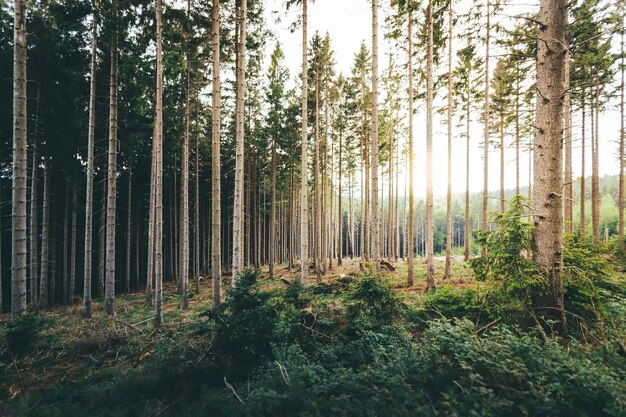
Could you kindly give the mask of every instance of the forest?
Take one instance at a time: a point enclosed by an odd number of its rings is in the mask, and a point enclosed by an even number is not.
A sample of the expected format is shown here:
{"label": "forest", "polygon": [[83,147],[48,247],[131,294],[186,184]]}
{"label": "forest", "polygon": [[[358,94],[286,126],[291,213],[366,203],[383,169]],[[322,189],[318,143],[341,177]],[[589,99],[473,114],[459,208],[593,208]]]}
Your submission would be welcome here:
{"label": "forest", "polygon": [[75,416],[626,416],[626,243],[624,219],[626,0],[0,0],[0,415],[38,417]]}

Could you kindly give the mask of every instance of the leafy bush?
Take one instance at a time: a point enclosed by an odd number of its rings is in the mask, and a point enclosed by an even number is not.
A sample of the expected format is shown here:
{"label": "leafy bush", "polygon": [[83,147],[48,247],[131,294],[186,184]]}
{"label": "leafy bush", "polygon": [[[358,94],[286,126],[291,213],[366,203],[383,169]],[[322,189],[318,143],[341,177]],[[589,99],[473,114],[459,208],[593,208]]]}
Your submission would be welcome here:
{"label": "leafy bush", "polygon": [[352,290],[346,294],[345,298],[346,306],[346,316],[353,327],[363,327],[367,329],[373,329],[392,324],[403,315],[406,307],[392,291],[387,281],[385,281],[379,276],[371,274],[364,276],[355,283]]}
{"label": "leafy bush", "polygon": [[40,334],[44,329],[52,325],[55,321],[50,317],[45,317],[31,312],[27,312],[6,323],[2,331],[7,346],[13,354],[19,355],[31,352],[36,346],[39,340]]}
{"label": "leafy bush", "polygon": [[466,318],[475,322],[480,317],[483,304],[483,296],[477,291],[473,289],[456,289],[450,285],[444,285],[437,288],[435,292],[428,294],[421,306],[417,309],[418,316],[421,320],[425,320],[443,318]]}

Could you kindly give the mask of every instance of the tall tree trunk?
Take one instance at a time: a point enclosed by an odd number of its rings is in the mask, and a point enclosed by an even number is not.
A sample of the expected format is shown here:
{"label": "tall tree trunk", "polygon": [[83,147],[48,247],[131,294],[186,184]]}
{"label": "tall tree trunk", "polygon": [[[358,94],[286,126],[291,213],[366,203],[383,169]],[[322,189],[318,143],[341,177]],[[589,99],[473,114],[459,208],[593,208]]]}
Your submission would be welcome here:
{"label": "tall tree trunk", "polygon": [[570,54],[568,50],[566,55],[564,72],[569,75],[565,79],[565,93],[563,113],[564,121],[563,137],[564,149],[564,231],[570,234],[573,230],[573,194],[572,171],[572,132],[571,109],[571,99],[569,73],[570,73]]}
{"label": "tall tree trunk", "polygon": [[426,268],[427,290],[432,290],[435,288],[434,248],[434,224],[433,201],[433,157],[432,153],[433,129],[433,44],[434,25],[433,18],[433,1],[430,0],[428,6],[428,34],[427,57],[427,69],[426,80],[427,84],[426,99],[426,110],[427,114],[426,127],[427,179],[426,196]]}
{"label": "tall tree trunk", "polygon": [[[619,214],[617,230],[619,237],[620,244],[624,244],[624,133],[624,70],[625,72],[624,63],[624,26],[622,26],[620,48],[622,58],[620,68],[621,77],[619,110],[620,118],[619,141],[619,184],[618,201],[617,206]],[[619,18],[624,22],[624,14]]]}
{"label": "tall tree trunk", "polygon": [[132,162],[129,166],[128,186],[127,219],[126,248],[126,262],[125,285],[125,290],[130,293],[131,287],[131,256],[132,218]]}
{"label": "tall tree trunk", "polygon": [[467,95],[466,112],[466,163],[465,206],[464,235],[464,259],[467,263],[470,257],[471,234],[470,205],[470,140],[471,136],[470,131],[471,110],[470,105],[470,93],[469,90]]}
{"label": "tall tree trunk", "polygon": [[505,189],[504,180],[505,176],[504,172],[505,168],[505,155],[504,157],[505,149],[505,145],[504,122],[504,115],[505,114],[501,113],[500,118],[500,174],[500,184],[499,201],[499,205],[500,213],[504,213],[505,209]]}
{"label": "tall tree trunk", "polygon": [[63,227],[63,260],[62,258],[63,266],[62,285],[61,298],[61,302],[63,305],[67,305],[69,289],[69,284],[68,280],[69,276],[68,272],[69,268],[69,208],[70,204],[69,191],[66,186],[65,195],[64,220]]}
{"label": "tall tree trunk", "polygon": [[186,17],[187,23],[185,61],[185,73],[186,79],[185,100],[184,123],[183,145],[181,167],[181,190],[182,196],[180,214],[179,240],[181,243],[180,270],[180,275],[182,299],[182,307],[184,311],[188,308],[189,300],[188,296],[189,278],[189,147],[190,125],[190,79],[189,56],[189,38],[191,29],[190,14],[190,0],[187,0],[187,13]]}
{"label": "tall tree trunk", "polygon": [[594,106],[592,110],[594,118],[592,138],[592,222],[593,241],[596,245],[600,240],[600,203],[599,180],[599,117],[600,97],[599,84],[596,79],[594,98]]}
{"label": "tall tree trunk", "polygon": [[27,212],[27,105],[26,70],[27,66],[26,57],[26,0],[14,0],[14,45],[13,68],[13,153],[12,172],[13,180],[12,203],[12,237],[11,316],[15,317],[25,312],[27,307],[27,287],[26,283],[27,261],[27,229],[26,224]]}
{"label": "tall tree trunk", "polygon": [[107,182],[106,177],[101,181],[102,187],[102,192],[100,202],[100,219],[98,231],[99,235],[99,259],[98,282],[97,293],[99,297],[103,295],[105,280],[106,254],[105,250],[106,246],[106,242],[105,238],[106,234],[106,209],[107,201],[106,197],[107,193]]}
{"label": "tall tree trunk", "polygon": [[44,167],[45,171],[44,178],[43,203],[42,212],[42,234],[41,257],[40,285],[39,298],[39,306],[44,308],[49,306],[49,260],[49,228],[50,210],[49,206],[50,192],[50,169],[49,162],[46,162]]}
{"label": "tall tree trunk", "polygon": [[315,133],[314,138],[315,142],[314,153],[314,213],[314,218],[313,222],[314,226],[314,258],[316,278],[319,283],[321,279],[321,245],[322,239],[321,210],[320,175],[320,155],[319,120],[320,115],[319,108],[319,93],[320,87],[319,78],[320,64],[317,62],[315,70]]}
{"label": "tall tree trunk", "polygon": [[233,220],[233,259],[232,284],[235,285],[237,279],[244,265],[244,250],[243,246],[244,242],[244,184],[244,137],[245,131],[244,126],[245,106],[244,108],[245,96],[245,73],[246,65],[245,61],[246,45],[246,38],[247,0],[240,0],[239,17],[239,28],[237,52],[236,85],[236,127],[235,170],[234,209]]}
{"label": "tall tree trunk", "polygon": [[221,228],[221,182],[220,149],[221,105],[220,62],[220,4],[219,0],[213,0],[212,27],[212,75],[213,73],[212,96],[212,224],[211,228],[212,242],[211,255],[212,295],[213,305],[216,306],[221,303]]}
{"label": "tall tree trunk", "polygon": [[76,263],[77,241],[77,190],[76,186],[72,186],[73,193],[72,194],[72,200],[71,204],[72,210],[71,226],[70,269],[70,275],[68,297],[70,304],[74,304],[74,299],[76,288]]}
{"label": "tall tree trunk", "polygon": [[337,222],[338,226],[337,249],[337,265],[342,266],[343,250],[343,221],[342,198],[342,186],[343,154],[343,126],[339,126],[339,135],[338,176],[337,180],[338,182],[337,207]]}
{"label": "tall tree trunk", "polygon": [[586,221],[585,205],[586,201],[585,166],[586,153],[585,151],[586,145],[586,119],[585,90],[583,87],[582,96],[582,103],[581,108],[582,112],[581,125],[581,173],[580,196],[580,217],[579,234],[585,235]]}
{"label": "tall tree trunk", "polygon": [[[484,143],[483,158],[483,184],[482,207],[482,230],[488,230],[488,203],[489,183],[488,179],[489,166],[488,162],[489,156],[489,140],[490,102],[489,88],[490,76],[489,71],[490,49],[490,13],[490,1],[486,0],[486,27],[485,50],[484,104],[483,120],[484,126],[483,139]],[[486,247],[482,248],[483,257],[486,253]]]}
{"label": "tall tree trunk", "polygon": [[414,98],[413,83],[413,34],[412,36],[413,25],[412,10],[409,8],[408,17],[408,96],[408,109],[409,113],[408,132],[408,169],[409,175],[408,184],[409,190],[408,227],[407,236],[407,264],[408,268],[407,273],[407,282],[409,286],[413,286],[414,280],[414,267],[413,263],[414,249],[413,245],[414,237],[414,189],[413,180],[414,176],[413,171],[414,160],[413,145],[413,102]]}
{"label": "tall tree trunk", "polygon": [[515,151],[516,187],[515,195],[520,195],[520,105],[519,101],[520,93],[520,84],[519,75],[516,71],[516,78],[515,101]]}
{"label": "tall tree trunk", "polygon": [[371,76],[372,86],[372,95],[371,146],[371,197],[372,257],[375,263],[376,271],[380,266],[380,241],[379,218],[378,161],[378,0],[372,0],[372,72]]}
{"label": "tall tree trunk", "polygon": [[[117,62],[118,58],[117,51],[117,35],[114,33],[112,41],[110,54],[111,64],[110,68],[109,117],[109,139],[108,162],[107,187],[106,228],[106,261],[105,294],[104,306],[105,314],[111,317],[115,316],[114,300],[115,296],[116,254],[116,188],[117,166],[117,149],[118,145],[117,140],[117,95],[118,75]],[[117,13],[115,1],[113,5],[115,17],[117,18]]]}
{"label": "tall tree trunk", "polygon": [[[195,242],[194,247],[194,265],[195,287],[196,294],[200,292],[200,276],[201,272],[200,263],[200,237],[201,233],[199,212],[200,208],[199,185],[200,181],[199,160],[199,136],[196,128],[195,137],[195,178],[194,209],[194,238]],[[197,122],[194,126],[196,127]]]}
{"label": "tall tree trunk", "polygon": [[444,279],[449,279],[451,274],[452,250],[452,189],[451,185],[452,167],[452,76],[452,52],[453,30],[453,2],[450,1],[448,7],[448,71],[447,80],[448,84],[447,93],[447,114],[448,156],[448,160],[446,206],[446,251]]}
{"label": "tall tree trunk", "polygon": [[301,103],[301,161],[300,212],[301,231],[300,242],[301,270],[301,275],[300,280],[303,285],[308,284],[308,181],[308,158],[307,154],[308,130],[307,89],[307,49],[308,44],[307,31],[307,23],[308,19],[307,12],[309,0],[303,0],[302,21],[302,74],[301,78],[302,82]]}
{"label": "tall tree trunk", "polygon": [[273,135],[272,139],[271,160],[271,206],[270,221],[269,252],[269,273],[270,279],[274,279],[274,269],[276,245],[276,160],[277,156],[276,147],[276,139]]}
{"label": "tall tree trunk", "polygon": [[[563,173],[562,168],[563,102],[565,95],[565,79],[570,75],[565,72],[566,49],[565,44],[565,30],[567,23],[567,3],[562,0],[541,0],[538,20],[544,24],[540,27],[537,57],[537,88],[540,93],[536,103],[536,123],[534,169],[534,228],[533,235],[536,246],[535,260],[544,270],[544,275],[550,287],[550,300],[540,302],[540,306],[556,308],[560,314],[561,325],[566,326],[564,310],[562,273],[563,263],[562,232],[563,223],[562,204]],[[554,40],[550,42],[542,40]]]}
{"label": "tall tree trunk", "polygon": [[30,295],[30,301],[33,305],[37,303],[37,278],[39,271],[38,240],[38,170],[37,168],[38,164],[36,142],[33,147],[31,174],[31,188],[30,225],[30,276],[29,278],[31,290]]}
{"label": "tall tree trunk", "polygon": [[160,326],[162,322],[162,309],[163,305],[162,294],[163,272],[163,204],[162,197],[163,183],[162,179],[163,173],[163,118],[162,114],[163,108],[163,78],[162,57],[163,53],[162,36],[162,19],[161,0],[156,0],[156,66],[155,135],[153,142],[153,151],[155,172],[153,173],[155,190],[154,195],[154,223],[153,227],[154,239],[154,258],[153,262],[154,284],[154,298],[155,316],[154,320],[155,326]]}
{"label": "tall tree trunk", "polygon": [[83,315],[87,317],[91,316],[91,301],[93,245],[93,197],[94,191],[93,187],[94,165],[95,118],[96,104],[96,82],[97,60],[97,35],[98,21],[97,17],[98,5],[98,0],[93,0],[92,37],[91,52],[90,75],[89,119],[88,126],[88,149],[86,183],[85,233],[84,254],[83,295]]}

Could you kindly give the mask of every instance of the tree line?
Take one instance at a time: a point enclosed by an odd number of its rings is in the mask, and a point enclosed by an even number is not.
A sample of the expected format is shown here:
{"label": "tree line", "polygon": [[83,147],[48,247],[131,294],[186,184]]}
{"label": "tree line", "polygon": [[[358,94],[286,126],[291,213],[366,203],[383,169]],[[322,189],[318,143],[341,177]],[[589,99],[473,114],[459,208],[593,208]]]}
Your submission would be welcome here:
{"label": "tree line", "polygon": [[[272,279],[279,264],[299,271],[303,285],[312,273],[318,281],[347,256],[360,258],[379,269],[381,260],[408,259],[407,284],[413,285],[415,253],[425,255],[428,289],[435,288],[435,252],[445,252],[445,276],[449,278],[453,247],[462,246],[466,261],[473,254],[472,233],[490,228],[489,210],[506,211],[505,175],[515,175],[515,195],[527,192],[535,227],[537,259],[553,286],[553,305],[562,310],[561,252],[563,232],[588,233],[597,243],[601,237],[600,149],[617,141],[619,166],[616,235],[624,236],[624,2],[542,0],[539,8],[513,15],[515,7],[500,1],[455,2],[447,0],[371,2],[372,37],[360,45],[348,74],[337,71],[331,35],[308,31],[308,0],[286,0],[284,8],[297,14],[302,37],[302,64],[300,74],[290,74],[280,42],[274,42],[264,18],[264,3],[257,0],[195,1],[99,0],[50,3],[0,0],[0,87],[3,104],[0,109],[0,206],[11,221],[11,235],[0,233],[3,294],[10,294],[12,315],[19,315],[31,307],[75,303],[82,293],[83,313],[90,316],[92,296],[104,296],[105,314],[115,316],[115,293],[142,288],[155,309],[155,323],[161,323],[163,281],[176,281],[186,309],[191,288],[199,289],[202,277],[211,277],[214,306],[221,302],[222,282],[235,283],[244,267],[267,265]],[[438,219],[432,177],[445,169],[432,166],[436,121],[446,116],[447,182],[444,221]],[[465,191],[463,199],[452,198],[453,152],[465,152]],[[470,193],[471,149],[482,148],[483,191],[478,196]],[[620,110],[620,129],[612,138],[600,138],[600,115],[617,104]],[[418,148],[426,155],[426,178],[416,176],[415,155]],[[499,157],[499,190],[495,193],[489,158]],[[415,181],[426,182],[426,198],[418,202],[414,196]],[[379,34],[391,45],[387,57],[378,56]],[[520,167],[527,162],[532,176],[524,188]],[[573,158],[581,158],[581,172],[573,172]],[[416,113],[424,115],[425,126],[416,124]],[[586,180],[591,159],[590,188]]]}

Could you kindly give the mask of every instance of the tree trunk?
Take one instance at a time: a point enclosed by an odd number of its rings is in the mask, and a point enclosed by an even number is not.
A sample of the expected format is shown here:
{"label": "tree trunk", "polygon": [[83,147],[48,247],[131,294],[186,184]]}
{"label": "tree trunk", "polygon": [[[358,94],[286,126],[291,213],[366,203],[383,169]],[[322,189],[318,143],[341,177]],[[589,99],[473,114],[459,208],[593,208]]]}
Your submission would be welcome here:
{"label": "tree trunk", "polygon": [[246,38],[247,0],[240,0],[239,17],[239,28],[237,52],[236,81],[236,127],[235,170],[234,209],[233,218],[233,257],[232,284],[235,285],[237,279],[243,268],[244,262],[243,254],[244,234],[243,230],[244,222],[244,132],[245,73],[245,68]]}
{"label": "tree trunk", "polygon": [[[623,244],[624,240],[624,166],[625,126],[624,127],[625,120],[625,56],[624,41],[625,31],[624,26],[622,26],[620,47],[621,55],[621,62],[620,71],[621,75],[620,94],[620,127],[619,150],[619,156],[620,160],[619,165],[620,169],[619,176],[618,209],[618,231],[620,243]],[[623,23],[624,21],[624,13],[621,17]]]}
{"label": "tree trunk", "polygon": [[581,173],[580,196],[580,219],[579,232],[581,235],[585,235],[586,221],[585,205],[586,201],[585,166],[586,152],[585,150],[586,146],[586,116],[585,93],[584,87],[582,93],[582,103],[581,108],[582,112],[581,125]]}
{"label": "tree trunk", "polygon": [[[200,292],[200,276],[201,272],[200,263],[200,237],[201,233],[199,212],[200,208],[199,185],[200,181],[199,160],[199,136],[196,130],[195,135],[195,175],[194,214],[194,237],[195,241],[194,248],[194,265],[195,287],[196,294]],[[197,123],[193,125],[195,127]]]}
{"label": "tree trunk", "polygon": [[40,287],[39,298],[39,306],[43,308],[48,307],[49,303],[49,226],[50,210],[49,206],[50,192],[50,169],[49,164],[47,161],[45,165],[42,216],[42,234],[41,257]]}
{"label": "tree trunk", "polygon": [[29,276],[31,290],[30,297],[30,301],[33,305],[37,303],[37,278],[39,270],[38,241],[39,238],[38,233],[38,171],[37,167],[38,163],[36,144],[36,142],[33,147],[33,151],[31,173],[31,191],[30,222],[30,278]]}
{"label": "tree trunk", "polygon": [[182,309],[187,310],[189,302],[188,294],[189,280],[189,147],[190,125],[190,76],[188,42],[188,38],[190,34],[190,0],[187,0],[187,31],[185,35],[186,39],[185,64],[186,81],[185,96],[184,125],[183,143],[181,167],[181,192],[182,196],[180,214],[179,240],[181,244],[180,269],[180,276],[182,301]]}
{"label": "tree trunk", "polygon": [[427,269],[426,273],[427,285],[427,290],[432,290],[435,288],[434,248],[434,224],[433,201],[433,157],[432,153],[433,129],[433,44],[434,25],[433,18],[433,1],[430,0],[428,6],[428,34],[427,57],[427,69],[426,80],[427,84],[426,101],[426,110],[427,114],[426,127],[427,178],[426,205],[426,257]]}
{"label": "tree trunk", "polygon": [[592,221],[593,241],[595,245],[600,242],[600,201],[599,178],[599,125],[600,89],[599,84],[596,79],[594,103],[594,107],[592,111],[593,118],[592,151]]}
{"label": "tree trunk", "polygon": [[[118,93],[117,80],[118,75],[117,62],[118,58],[117,53],[117,35],[114,33],[112,41],[110,54],[111,64],[110,68],[109,117],[109,139],[108,162],[107,189],[106,226],[106,262],[105,293],[104,306],[105,314],[111,317],[115,316],[114,300],[115,296],[116,254],[116,188],[117,166],[117,149],[118,145],[117,140],[117,97]],[[117,19],[117,9],[114,13]],[[116,8],[115,1],[112,7]]]}
{"label": "tree trunk", "polygon": [[565,84],[565,93],[563,113],[564,121],[563,137],[564,147],[564,232],[568,233],[572,233],[573,229],[573,195],[572,172],[572,132],[571,109],[571,105],[570,82],[569,78],[570,68],[570,54],[568,50],[566,55],[564,72],[569,75],[564,80]]}
{"label": "tree trunk", "polygon": [[308,140],[307,81],[307,49],[308,44],[307,31],[307,17],[308,0],[303,0],[302,21],[302,74],[301,78],[302,82],[301,103],[301,178],[300,195],[301,205],[300,209],[301,227],[300,245],[301,267],[301,275],[300,280],[303,285],[307,285],[308,281],[308,179],[308,167],[307,144]]}
{"label": "tree trunk", "polygon": [[95,119],[96,103],[96,82],[97,60],[97,33],[98,21],[97,16],[98,4],[98,0],[94,0],[93,3],[94,10],[92,24],[92,39],[91,52],[90,75],[89,119],[88,126],[88,149],[86,183],[85,233],[84,256],[83,295],[83,315],[87,317],[91,316],[91,301],[93,245],[93,186],[94,164]]}
{"label": "tree trunk", "polygon": [[27,307],[27,287],[26,283],[27,261],[27,232],[26,228],[27,210],[26,204],[27,182],[27,86],[26,70],[27,66],[26,55],[26,0],[14,0],[14,46],[13,69],[13,155],[12,170],[13,180],[12,203],[12,239],[11,314],[13,318],[25,312]]}
{"label": "tree trunk", "polygon": [[269,275],[270,279],[274,279],[274,269],[276,245],[276,160],[277,156],[276,149],[276,138],[272,136],[271,165],[271,206],[270,221],[269,252]]}
{"label": "tree trunk", "polygon": [[371,77],[372,85],[372,95],[371,146],[371,197],[372,257],[375,263],[376,271],[380,266],[380,242],[379,219],[379,214],[378,167],[378,0],[372,0],[372,73]]}
{"label": "tree trunk", "polygon": [[153,267],[154,279],[154,298],[155,316],[154,320],[155,326],[160,326],[162,322],[162,312],[163,252],[163,206],[162,197],[163,183],[162,179],[163,171],[163,119],[162,115],[163,107],[163,76],[162,57],[163,53],[162,36],[162,21],[161,0],[156,0],[156,66],[155,135],[153,143],[154,166],[155,172],[153,173],[155,189],[154,196],[154,223],[153,227],[154,239],[154,263]]}
{"label": "tree trunk", "polygon": [[[488,230],[488,202],[489,184],[488,177],[489,167],[488,163],[489,155],[489,137],[490,105],[489,84],[490,80],[489,71],[490,47],[490,1],[486,0],[486,27],[485,50],[485,71],[484,94],[484,104],[483,121],[484,125],[483,140],[483,144],[484,148],[483,153],[483,184],[482,207],[482,230]],[[486,253],[486,247],[482,248],[483,257]]]}
{"label": "tree trunk", "polygon": [[70,262],[70,270],[68,298],[70,304],[74,304],[74,298],[76,287],[76,256],[77,222],[77,190],[75,186],[71,186],[73,191],[72,196],[71,209],[72,207],[71,227]]}
{"label": "tree trunk", "polygon": [[131,287],[131,257],[132,217],[132,162],[129,166],[128,187],[127,217],[126,250],[126,263],[125,286],[125,290],[130,293]]}
{"label": "tree trunk", "polygon": [[315,69],[315,133],[314,138],[315,142],[314,153],[314,204],[314,218],[313,222],[314,226],[314,259],[316,278],[319,283],[321,279],[321,236],[322,232],[321,219],[320,171],[320,150],[319,127],[319,88],[320,90],[319,76],[320,66],[318,62]]}
{"label": "tree trunk", "polygon": [[505,164],[504,166],[505,158],[504,153],[505,149],[504,120],[504,115],[505,114],[501,113],[500,120],[500,184],[499,201],[499,205],[500,213],[504,213],[505,209],[505,194],[504,181],[505,177],[504,174]]}
{"label": "tree trunk", "polygon": [[221,189],[220,150],[221,108],[220,63],[220,4],[219,0],[213,0],[212,27],[212,75],[213,73],[212,96],[212,221],[211,232],[212,238],[211,259],[212,292],[213,307],[218,306],[221,302]]}
{"label": "tree trunk", "polygon": [[414,280],[413,260],[414,250],[413,244],[414,238],[414,191],[413,180],[414,176],[413,171],[414,162],[413,143],[413,102],[414,98],[413,83],[413,41],[412,28],[413,24],[412,11],[413,10],[409,9],[408,16],[408,96],[408,109],[409,113],[408,120],[408,166],[409,176],[408,180],[409,194],[408,222],[407,253],[407,282],[409,286],[413,286]]}
{"label": "tree trunk", "polygon": [[342,192],[343,148],[343,126],[339,126],[339,140],[338,171],[337,214],[338,233],[337,242],[337,265],[340,266],[342,265],[343,252],[343,222],[342,199]]}
{"label": "tree trunk", "polygon": [[451,0],[448,7],[448,71],[447,80],[448,84],[447,99],[447,112],[448,156],[448,160],[446,206],[446,251],[444,279],[449,279],[451,275],[452,249],[452,191],[451,187],[452,165],[452,74],[452,52],[453,30],[453,6]]}
{"label": "tree trunk", "polygon": [[470,257],[471,234],[470,205],[470,179],[469,181],[470,173],[470,124],[471,116],[470,101],[470,94],[469,90],[467,95],[466,112],[466,174],[465,207],[464,234],[464,259],[467,263]]}
{"label": "tree trunk", "polygon": [[61,297],[61,301],[63,305],[67,305],[69,289],[69,284],[68,280],[69,276],[68,272],[69,268],[69,206],[70,204],[69,191],[66,187],[65,194],[64,223],[63,224],[63,260],[62,258],[63,265],[62,286]]}
{"label": "tree trunk", "polygon": [[[544,25],[540,27],[537,57],[537,89],[540,93],[536,103],[536,123],[534,169],[534,226],[533,235],[536,246],[535,260],[543,269],[550,288],[550,300],[540,302],[540,307],[549,307],[557,309],[560,314],[559,318],[562,325],[566,325],[564,310],[562,273],[563,263],[562,230],[563,225],[562,202],[563,175],[562,166],[563,103],[565,96],[565,79],[570,75],[565,72],[566,51],[565,46],[565,29],[567,22],[567,3],[562,0],[541,0],[539,19]],[[554,41],[541,41],[545,39]]]}

